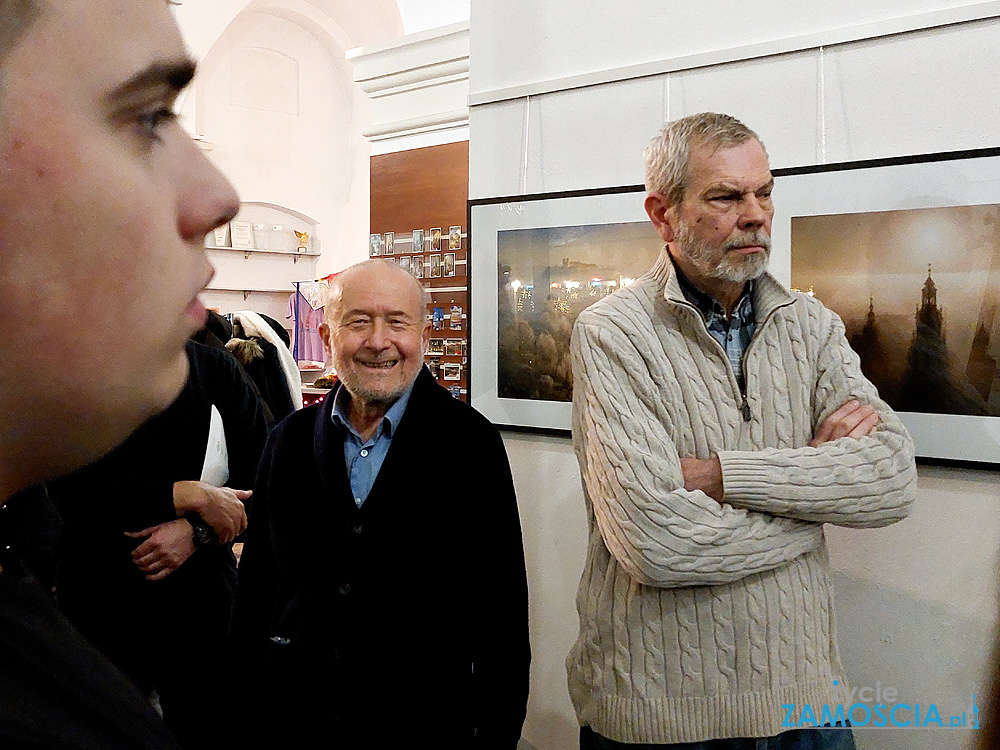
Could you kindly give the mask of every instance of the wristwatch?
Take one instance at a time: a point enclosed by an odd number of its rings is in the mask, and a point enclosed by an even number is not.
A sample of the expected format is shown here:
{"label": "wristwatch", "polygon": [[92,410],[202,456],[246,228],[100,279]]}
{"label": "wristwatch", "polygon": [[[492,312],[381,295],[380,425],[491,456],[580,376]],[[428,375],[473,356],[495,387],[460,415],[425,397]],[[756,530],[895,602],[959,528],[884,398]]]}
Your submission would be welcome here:
{"label": "wristwatch", "polygon": [[218,536],[214,530],[209,526],[197,515],[189,515],[185,517],[192,526],[193,532],[193,542],[196,547],[212,546],[218,543]]}

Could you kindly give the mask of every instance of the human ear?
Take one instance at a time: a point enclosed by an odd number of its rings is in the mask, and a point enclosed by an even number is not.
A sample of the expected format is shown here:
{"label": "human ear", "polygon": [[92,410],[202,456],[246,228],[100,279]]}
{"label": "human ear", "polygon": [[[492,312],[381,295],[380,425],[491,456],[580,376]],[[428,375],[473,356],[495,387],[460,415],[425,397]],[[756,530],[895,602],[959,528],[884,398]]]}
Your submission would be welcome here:
{"label": "human ear", "polygon": [[643,202],[645,210],[660,237],[667,243],[673,242],[676,236],[676,214],[675,207],[670,203],[665,195],[657,191],[650,191]]}

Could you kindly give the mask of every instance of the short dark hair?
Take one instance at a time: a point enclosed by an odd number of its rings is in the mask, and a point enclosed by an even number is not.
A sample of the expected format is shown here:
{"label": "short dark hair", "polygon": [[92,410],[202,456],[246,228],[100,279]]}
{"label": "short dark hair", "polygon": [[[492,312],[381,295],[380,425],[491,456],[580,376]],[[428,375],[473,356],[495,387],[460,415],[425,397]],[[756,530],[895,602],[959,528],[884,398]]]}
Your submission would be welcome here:
{"label": "short dark hair", "polygon": [[2,64],[8,55],[16,46],[25,32],[36,19],[41,9],[39,0],[0,0],[0,64]]}

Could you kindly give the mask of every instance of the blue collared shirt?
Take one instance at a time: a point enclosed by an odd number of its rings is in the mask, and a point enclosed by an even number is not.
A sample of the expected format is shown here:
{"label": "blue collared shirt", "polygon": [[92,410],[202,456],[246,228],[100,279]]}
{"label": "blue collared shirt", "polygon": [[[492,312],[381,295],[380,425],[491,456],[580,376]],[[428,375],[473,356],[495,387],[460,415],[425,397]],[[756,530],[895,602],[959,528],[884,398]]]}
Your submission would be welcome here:
{"label": "blue collared shirt", "polygon": [[752,297],[753,279],[747,282],[741,295],[734,308],[731,318],[727,319],[725,309],[716,299],[698,289],[684,275],[675,265],[675,269],[681,289],[686,299],[698,308],[704,319],[709,333],[723,347],[742,391],[746,387],[742,363],[743,356],[756,328]]}
{"label": "blue collared shirt", "polygon": [[374,484],[389,449],[393,437],[407,405],[413,386],[411,385],[389,409],[383,417],[370,439],[366,442],[352,426],[349,419],[349,401],[350,395],[343,385],[337,392],[332,412],[332,423],[344,434],[344,456],[350,482],[356,505],[360,508],[370,492]]}

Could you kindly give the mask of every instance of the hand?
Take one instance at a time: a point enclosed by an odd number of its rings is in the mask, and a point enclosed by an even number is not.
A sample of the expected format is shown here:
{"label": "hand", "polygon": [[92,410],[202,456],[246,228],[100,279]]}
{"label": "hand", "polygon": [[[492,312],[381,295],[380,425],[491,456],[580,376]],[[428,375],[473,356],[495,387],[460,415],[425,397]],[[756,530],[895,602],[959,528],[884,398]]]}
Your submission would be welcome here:
{"label": "hand", "polygon": [[823,443],[845,437],[859,438],[867,436],[874,430],[880,418],[874,407],[869,404],[862,404],[857,400],[851,400],[843,405],[823,421],[817,430],[814,439],[808,444],[812,447],[817,447]]}
{"label": "hand", "polygon": [[220,543],[230,543],[247,528],[247,518],[243,501],[253,495],[251,490],[237,490],[226,487],[215,487],[206,483],[194,481],[175,482],[173,493],[175,509],[179,516],[190,512],[196,514],[218,534]]}
{"label": "hand", "polygon": [[684,489],[691,491],[699,490],[721,504],[724,492],[721,464],[717,456],[709,459],[681,458],[680,462],[684,480]]}
{"label": "hand", "polygon": [[137,539],[147,537],[144,541],[132,551],[132,561],[141,571],[147,574],[145,579],[153,581],[161,580],[169,575],[188,559],[195,551],[192,525],[185,519],[177,519],[135,532],[125,532],[126,536]]}

